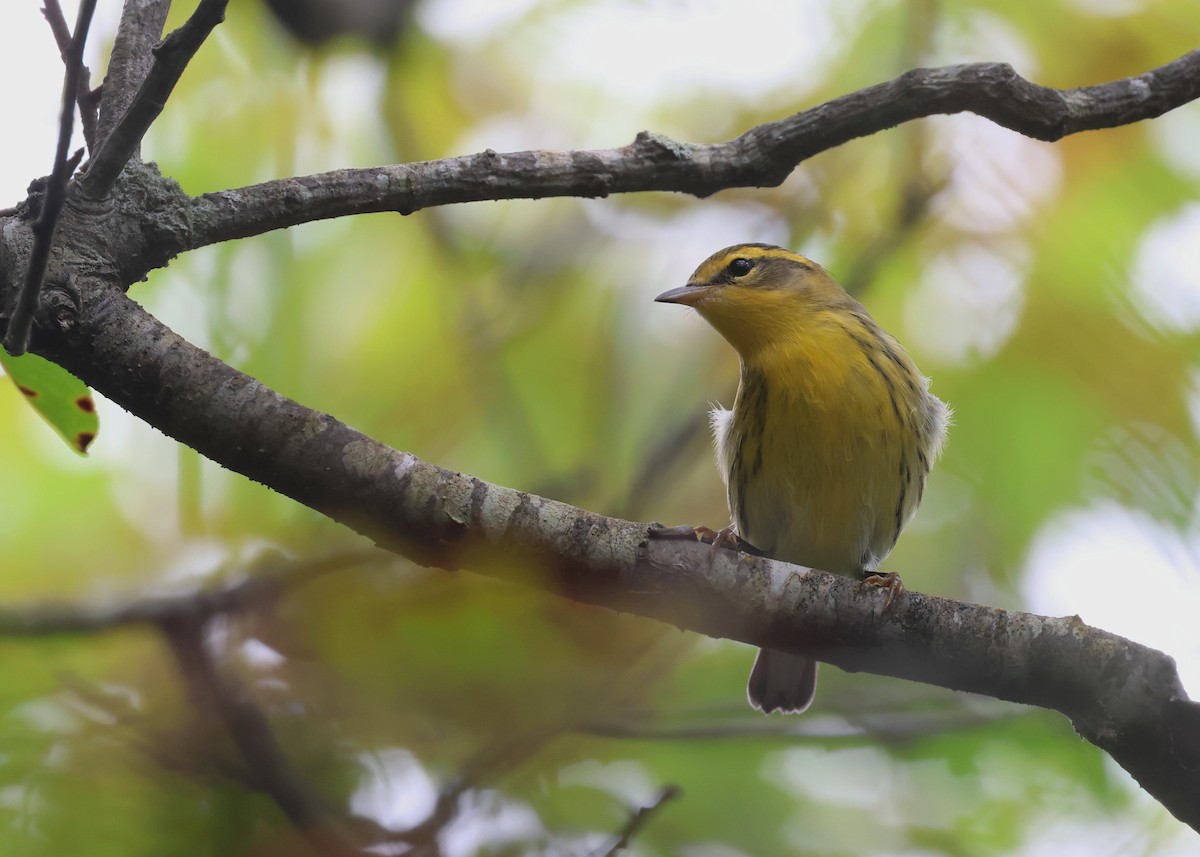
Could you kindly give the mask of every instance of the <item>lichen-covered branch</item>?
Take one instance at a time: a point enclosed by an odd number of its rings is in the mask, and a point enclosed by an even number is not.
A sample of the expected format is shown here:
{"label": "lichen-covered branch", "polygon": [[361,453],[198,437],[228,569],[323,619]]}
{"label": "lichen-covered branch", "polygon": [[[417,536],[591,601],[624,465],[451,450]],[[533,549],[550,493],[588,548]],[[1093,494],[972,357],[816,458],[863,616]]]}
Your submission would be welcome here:
{"label": "lichen-covered branch", "polygon": [[1200,51],[1195,51],[1140,76],[1064,91],[1032,84],[1006,64],[984,63],[912,70],[890,81],[854,92],[785,118],[758,126],[731,141],[706,145],[675,142],[647,132],[623,148],[573,151],[492,152],[434,161],[327,172],[201,195],[190,206],[193,229],[180,251],[322,219],[374,212],[410,213],[427,207],[472,201],[567,196],[596,197],[636,191],[671,191],[703,196],[734,187],[779,185],[803,160],[847,142],[924,116],[972,112],[1034,139],[1053,141],[1074,133],[1122,125],[1153,118],[1200,97]]}
{"label": "lichen-covered branch", "polygon": [[879,673],[1052,709],[1068,716],[1081,736],[1104,749],[1177,816],[1200,830],[1200,807],[1193,798],[1200,786],[1200,707],[1188,700],[1169,656],[1087,626],[1076,617],[1050,618],[908,593],[885,612],[886,595],[843,577],[683,540],[656,538],[648,525],[615,519],[440,468],[380,443],[329,416],[303,407],[187,343],[114,288],[89,290],[78,316],[62,324],[63,336],[43,344],[43,352],[142,419],[228,468],[261,482],[421,563],[446,568],[469,567],[477,572],[556,592],[576,600],[665,621],[684,629],[819,658],[848,670]]}

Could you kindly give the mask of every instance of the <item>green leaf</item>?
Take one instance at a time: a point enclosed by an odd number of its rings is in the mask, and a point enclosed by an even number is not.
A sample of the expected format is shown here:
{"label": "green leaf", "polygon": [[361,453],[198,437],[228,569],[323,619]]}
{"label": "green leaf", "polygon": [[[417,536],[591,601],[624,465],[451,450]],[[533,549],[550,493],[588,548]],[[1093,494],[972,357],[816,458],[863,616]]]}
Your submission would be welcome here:
{"label": "green leaf", "polygon": [[96,437],[98,430],[98,420],[91,392],[83,382],[54,363],[32,354],[13,357],[0,348],[0,365],[34,409],[58,432],[72,449],[81,455],[85,455],[89,445]]}

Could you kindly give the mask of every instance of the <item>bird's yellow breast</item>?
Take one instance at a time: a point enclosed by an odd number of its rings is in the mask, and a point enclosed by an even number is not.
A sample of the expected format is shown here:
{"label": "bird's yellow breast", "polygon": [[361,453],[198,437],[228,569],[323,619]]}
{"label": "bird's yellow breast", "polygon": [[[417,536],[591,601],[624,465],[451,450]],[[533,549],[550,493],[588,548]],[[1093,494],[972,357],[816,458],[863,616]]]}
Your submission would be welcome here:
{"label": "bird's yellow breast", "polygon": [[945,423],[944,406],[926,392],[924,381],[898,343],[876,326],[865,312],[840,309],[814,313],[781,344],[743,356],[741,382],[733,410],[713,414],[719,464],[728,486],[731,514],[741,536],[774,557],[826,570],[850,574],[875,567],[889,551],[916,506]]}

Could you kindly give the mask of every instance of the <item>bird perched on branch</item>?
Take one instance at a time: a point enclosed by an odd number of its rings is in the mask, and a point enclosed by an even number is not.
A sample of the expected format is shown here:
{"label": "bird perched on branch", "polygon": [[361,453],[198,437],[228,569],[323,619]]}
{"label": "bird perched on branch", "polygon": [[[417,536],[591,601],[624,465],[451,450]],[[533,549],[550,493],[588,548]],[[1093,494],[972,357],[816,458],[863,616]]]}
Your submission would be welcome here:
{"label": "bird perched on branch", "polygon": [[[732,411],[716,406],[710,415],[718,466],[726,484],[734,534],[770,557],[890,586],[898,584],[898,578],[874,574],[920,503],[929,469],[940,452],[951,413],[945,404],[928,392],[928,383],[898,341],[881,329],[863,307],[815,263],[782,247],[743,243],[719,251],[703,262],[684,286],[661,293],[655,300],[694,307],[734,348],[740,357],[740,383]],[[801,712],[812,703],[818,666],[812,659],[761,649],[747,685],[750,704],[764,712]]]}

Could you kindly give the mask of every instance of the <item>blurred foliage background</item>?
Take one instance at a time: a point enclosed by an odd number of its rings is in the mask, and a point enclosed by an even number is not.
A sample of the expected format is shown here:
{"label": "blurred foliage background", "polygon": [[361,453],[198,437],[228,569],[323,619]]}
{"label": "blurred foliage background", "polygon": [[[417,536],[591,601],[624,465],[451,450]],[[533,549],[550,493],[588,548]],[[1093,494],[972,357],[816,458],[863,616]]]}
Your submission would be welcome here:
{"label": "blurred foliage background", "polygon": [[[886,564],[917,590],[1015,608],[1069,614],[1172,653],[1194,694],[1200,687],[1200,513],[1200,108],[1193,104],[1154,122],[1040,144],[968,115],[923,120],[812,158],[780,188],[731,190],[705,200],[665,194],[493,203],[320,223],[190,254],[131,293],[181,333],[280,392],[439,465],[620,517],[719,526],[728,519],[704,424],[707,401],[732,402],[738,366],[731,350],[693,314],[650,303],[713,250],[741,240],[781,243],[822,261],[904,342],[957,418],[921,511]],[[746,708],[743,691],[752,651],[528,591],[399,563],[326,575],[270,605],[217,622],[211,648],[268,715],[296,769],[339,811],[399,832],[423,822],[448,793],[437,842],[444,855],[603,854],[634,812],[672,785],[683,794],[658,808],[629,845],[632,855],[1171,855],[1196,853],[1195,838],[1056,715],[826,667],[816,708],[802,718],[765,719]],[[1035,82],[1070,88],[1141,73],[1194,48],[1200,30],[1191,0],[705,2],[697,0],[422,0],[388,23],[389,38],[296,41],[263,4],[239,2],[194,62],[147,141],[144,153],[192,194],[301,173],[501,149],[618,147],[644,128],[692,142],[712,142],[920,65],[1004,60]],[[284,854],[304,848],[279,812],[246,778],[227,735],[194,701],[164,640],[150,628],[79,636],[0,639],[0,847],[5,855]],[[306,557],[361,543],[314,513],[203,460],[100,400],[101,432],[88,459],[75,458],[11,389],[0,389],[0,531],[5,557],[0,596],[10,609],[54,599],[98,603],[236,578],[265,550]],[[53,54],[50,32],[31,28],[22,38]]]}

